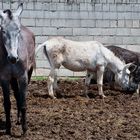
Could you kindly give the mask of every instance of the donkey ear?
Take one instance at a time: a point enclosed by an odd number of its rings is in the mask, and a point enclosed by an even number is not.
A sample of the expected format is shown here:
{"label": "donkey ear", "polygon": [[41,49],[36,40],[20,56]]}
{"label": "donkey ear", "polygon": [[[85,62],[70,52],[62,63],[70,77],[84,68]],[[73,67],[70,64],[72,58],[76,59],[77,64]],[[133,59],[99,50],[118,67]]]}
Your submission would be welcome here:
{"label": "donkey ear", "polygon": [[7,16],[6,15],[1,9],[0,12],[0,18],[4,18],[3,19]]}
{"label": "donkey ear", "polygon": [[131,73],[135,71],[137,69],[137,65],[136,65],[132,63],[129,67],[129,69]]}
{"label": "donkey ear", "polygon": [[126,63],[125,69],[129,69],[131,73],[135,71],[137,67],[136,65],[132,63],[128,63],[127,65]]}
{"label": "donkey ear", "polygon": [[20,3],[17,9],[14,14],[16,16],[20,16],[23,10],[23,3]]}

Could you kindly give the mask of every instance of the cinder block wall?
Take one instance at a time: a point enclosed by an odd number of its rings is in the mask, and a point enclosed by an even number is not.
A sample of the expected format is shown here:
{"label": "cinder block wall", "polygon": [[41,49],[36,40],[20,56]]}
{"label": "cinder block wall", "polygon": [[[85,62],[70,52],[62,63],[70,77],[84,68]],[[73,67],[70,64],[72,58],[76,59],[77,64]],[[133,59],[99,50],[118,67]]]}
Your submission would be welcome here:
{"label": "cinder block wall", "polygon": [[[105,45],[113,44],[118,45],[125,48],[140,52],[140,0],[0,0],[0,9],[5,9],[9,8],[13,10],[17,8],[18,3],[24,1],[24,10],[21,16],[21,21],[24,25],[29,27],[34,33],[36,37],[36,45],[37,45],[47,40],[48,36],[64,36],[67,38],[74,40],[95,40],[99,41]],[[37,56],[36,60],[37,64],[37,75],[48,75],[49,66],[41,50]],[[59,72],[59,76],[76,76],[83,75],[83,73],[75,73],[63,68]]]}

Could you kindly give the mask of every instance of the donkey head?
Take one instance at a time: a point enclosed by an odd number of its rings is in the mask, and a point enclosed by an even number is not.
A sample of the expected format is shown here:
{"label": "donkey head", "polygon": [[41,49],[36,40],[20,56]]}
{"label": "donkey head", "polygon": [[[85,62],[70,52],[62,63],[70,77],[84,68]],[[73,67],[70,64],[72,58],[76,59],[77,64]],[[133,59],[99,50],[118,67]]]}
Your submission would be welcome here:
{"label": "donkey head", "polygon": [[19,59],[18,54],[18,47],[20,46],[21,32],[20,34],[21,28],[20,30],[21,26],[19,16],[21,15],[23,8],[23,4],[21,3],[18,7],[16,11],[12,13],[12,11],[8,9],[9,10],[0,11],[0,16],[2,20],[2,24],[1,27],[2,33],[4,44],[5,47],[8,55],[7,56],[7,57],[9,61],[10,62],[14,64],[14,63],[18,62]]}
{"label": "donkey head", "polygon": [[[125,65],[123,69],[118,71],[118,72],[115,76],[115,81],[125,90],[136,90],[138,85],[139,84],[134,83],[131,79],[130,81],[130,76],[133,71],[134,71],[136,67],[137,66],[132,63],[129,63]],[[130,68],[131,66],[131,70]]]}

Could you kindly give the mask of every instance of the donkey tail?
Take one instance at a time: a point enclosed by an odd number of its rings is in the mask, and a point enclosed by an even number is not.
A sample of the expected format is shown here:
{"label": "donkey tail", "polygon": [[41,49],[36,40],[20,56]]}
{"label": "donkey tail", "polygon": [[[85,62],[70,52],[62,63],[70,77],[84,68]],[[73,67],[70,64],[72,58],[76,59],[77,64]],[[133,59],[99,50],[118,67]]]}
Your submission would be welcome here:
{"label": "donkey tail", "polygon": [[52,64],[49,57],[46,47],[47,47],[47,41],[37,46],[36,50],[35,48],[35,53],[36,55],[38,51],[43,47],[43,51],[48,60],[50,66],[52,66]]}
{"label": "donkey tail", "polygon": [[37,46],[35,50],[35,54],[37,54],[39,50],[47,44],[47,41]]}
{"label": "donkey tail", "polygon": [[43,48],[44,53],[47,58],[50,65],[52,68],[52,64],[50,60],[49,55],[46,48],[48,46],[44,45],[44,50]]}

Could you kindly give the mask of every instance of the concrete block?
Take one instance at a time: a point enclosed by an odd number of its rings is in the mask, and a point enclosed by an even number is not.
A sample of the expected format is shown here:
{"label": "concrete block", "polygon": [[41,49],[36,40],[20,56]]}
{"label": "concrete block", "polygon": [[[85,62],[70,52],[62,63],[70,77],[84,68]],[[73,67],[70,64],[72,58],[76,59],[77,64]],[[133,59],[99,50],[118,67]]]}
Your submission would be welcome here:
{"label": "concrete block", "polygon": [[137,0],[130,0],[132,1],[128,1],[131,3],[137,3]]}
{"label": "concrete block", "polygon": [[132,6],[131,4],[132,10],[132,11],[136,12],[140,12],[140,7],[139,9],[140,5],[140,4],[133,4]]}
{"label": "concrete block", "polygon": [[133,28],[139,28],[140,27],[140,23],[139,20],[133,20]]}
{"label": "concrete block", "polygon": [[48,36],[36,36],[35,39],[36,44],[40,44],[44,42],[48,39]]}
{"label": "concrete block", "polygon": [[101,19],[117,19],[117,13],[115,12],[104,12],[103,14],[103,18]]}
{"label": "concrete block", "polygon": [[140,29],[131,29],[131,36],[140,36]]}
{"label": "concrete block", "polygon": [[117,15],[118,15],[118,19],[123,19],[121,20],[128,19],[132,19],[132,17],[133,17],[131,12],[125,12],[127,13],[122,12],[118,12]]}
{"label": "concrete block", "polygon": [[68,11],[66,12],[59,12],[56,18],[65,19],[79,19],[80,15],[80,13],[75,11],[70,11],[72,12]]}
{"label": "concrete block", "polygon": [[[118,4],[122,4],[122,0],[116,0],[115,3]],[[110,1],[111,1],[112,0],[110,0]]]}
{"label": "concrete block", "polygon": [[89,17],[88,12],[84,11],[86,12],[80,12],[80,19],[88,19],[88,15]]}
{"label": "concrete block", "polygon": [[42,35],[50,36],[51,35],[57,35],[57,28],[53,27],[44,27],[42,28],[43,32],[42,30]]}
{"label": "concrete block", "polygon": [[94,11],[95,9],[95,8],[91,3],[87,3],[87,10],[90,11]]}
{"label": "concrete block", "polygon": [[57,10],[60,11],[64,11],[65,9],[65,3],[57,3]]}
{"label": "concrete block", "polygon": [[135,20],[140,19],[140,13],[138,12],[132,12],[131,15],[131,19],[135,19],[133,20],[137,19]]}
{"label": "concrete block", "polygon": [[93,36],[89,36],[85,35],[87,36],[81,35],[80,36],[76,36],[78,39],[78,41],[93,41],[93,39],[94,41]]}
{"label": "concrete block", "polygon": [[72,11],[72,5],[65,4],[64,10],[67,11]]}
{"label": "concrete block", "polygon": [[51,19],[51,26],[54,27],[66,27],[66,20],[64,19]]}
{"label": "concrete block", "polygon": [[[33,3],[35,11],[36,10],[44,10],[43,7],[44,3],[40,2],[36,2],[38,3]],[[30,2],[29,1],[29,3],[30,3]]]}
{"label": "concrete block", "polygon": [[[36,66],[39,68],[50,68],[50,67],[49,63],[47,59],[46,60],[42,59],[40,60],[36,59]],[[44,55],[43,53],[42,55]]]}
{"label": "concrete block", "polygon": [[130,28],[117,28],[116,31],[116,35],[123,36],[129,36],[131,32]]}
{"label": "concrete block", "polygon": [[[1,4],[1,8],[5,9],[3,10],[7,9],[11,9],[11,7],[10,2],[5,2],[7,3],[3,3],[3,8]],[[17,8],[17,7],[16,6],[16,8]]]}
{"label": "concrete block", "polygon": [[50,69],[38,68],[34,71],[33,76],[48,76],[50,72]]}
{"label": "concrete block", "polygon": [[[35,57],[36,59],[36,61],[46,61],[47,59],[45,55],[44,56],[43,48],[41,48],[37,53]],[[38,46],[37,44],[36,46]]]}
{"label": "concrete block", "polygon": [[112,28],[113,27],[117,27],[118,25],[118,21],[116,20],[109,20],[110,22],[110,27]]}
{"label": "concrete block", "polygon": [[119,45],[123,44],[123,38],[120,36],[115,36],[115,43],[113,44],[119,44]]}
{"label": "concrete block", "polygon": [[114,41],[115,43],[115,37],[111,36],[104,36],[100,35],[102,36],[94,36],[94,40],[98,41],[105,45],[110,45],[114,44],[115,46]]}
{"label": "concrete block", "polygon": [[81,20],[81,27],[95,27],[95,20]]}
{"label": "concrete block", "polygon": [[76,35],[88,35],[88,29],[86,28],[73,28],[73,33],[74,37]]}
{"label": "concrete block", "polygon": [[58,72],[58,76],[74,76],[74,75],[73,71],[71,71],[67,69],[59,69]]}
{"label": "concrete block", "polygon": [[118,29],[114,28],[102,28],[101,36],[102,35],[104,35],[107,36],[105,35],[112,36],[116,35],[116,30]]}
{"label": "concrete block", "polygon": [[103,12],[88,12],[88,19],[103,19]]}
{"label": "concrete block", "polygon": [[110,11],[114,11],[113,12],[117,11],[117,7],[116,4],[109,4],[109,7]]}
{"label": "concrete block", "polygon": [[124,10],[124,12],[132,12],[133,10],[133,6],[130,4],[125,3],[123,8]]}
{"label": "concrete block", "polygon": [[29,28],[34,34],[35,35],[42,35],[42,27],[29,27]]}
{"label": "concrete block", "polygon": [[110,23],[109,20],[96,20],[96,27],[110,27]]}
{"label": "concrete block", "polygon": [[11,9],[17,9],[18,5],[18,3],[17,2],[13,2],[12,4],[11,2]]}
{"label": "concrete block", "polygon": [[42,3],[42,6],[38,7],[45,11],[50,11],[50,3],[49,2],[47,3],[46,2]]}
{"label": "concrete block", "polygon": [[35,19],[29,18],[21,18],[21,23],[25,26],[31,27],[35,26]]}
{"label": "concrete block", "polygon": [[31,10],[32,9],[33,11],[34,7],[34,3],[33,2],[30,2],[26,3],[26,9],[30,9]]}
{"label": "concrete block", "polygon": [[53,12],[57,10],[57,3],[53,3],[55,2],[51,3],[50,4],[50,9],[49,10]]}
{"label": "concrete block", "polygon": [[118,20],[118,27],[125,27],[125,20]]}
{"label": "concrete block", "polygon": [[102,11],[103,7],[102,8],[102,4],[95,4],[95,11]]}
{"label": "concrete block", "polygon": [[117,4],[117,11],[120,12],[131,12],[132,10],[132,5],[128,4]]}
{"label": "concrete block", "polygon": [[86,76],[86,72],[75,72],[74,71],[73,76],[78,77],[82,77],[80,76],[85,77]]}
{"label": "concrete block", "polygon": [[128,49],[135,52],[139,52],[140,54],[140,46],[138,45],[127,45],[127,49]]}
{"label": "concrete block", "polygon": [[129,28],[133,27],[133,21],[131,20],[125,20],[125,27]]}
{"label": "concrete block", "polygon": [[72,11],[80,11],[80,4],[75,4],[75,3],[71,5],[72,7]]}
{"label": "concrete block", "polygon": [[110,5],[108,4],[103,4],[102,7],[102,11],[110,11]]}
{"label": "concrete block", "polygon": [[50,28],[51,24],[51,20],[49,19],[44,19],[46,18],[40,19],[42,18],[36,18],[35,21],[35,26],[39,27],[42,26],[49,26]]}
{"label": "concrete block", "polygon": [[114,5],[115,1],[116,0],[107,0],[107,3],[113,3]]}
{"label": "concrete block", "polygon": [[100,0],[100,3],[106,4],[107,2],[107,0]]}
{"label": "concrete block", "polygon": [[44,11],[30,11],[30,17],[39,18],[44,18],[45,16],[45,15]]}
{"label": "concrete block", "polygon": [[80,11],[87,11],[87,3],[80,3]]}
{"label": "concrete block", "polygon": [[127,45],[118,45],[119,47],[127,49]]}
{"label": "concrete block", "polygon": [[130,37],[126,36],[128,37],[123,37],[123,44],[125,45],[136,44],[136,38],[134,37]]}
{"label": "concrete block", "polygon": [[[48,18],[48,19],[57,19],[59,17],[59,18],[64,18],[64,16],[62,17],[62,15],[60,14],[61,13],[60,11],[57,11],[57,12],[52,12],[52,11],[44,11],[44,18]],[[61,15],[61,16],[60,15]]]}
{"label": "concrete block", "polygon": [[1,1],[0,4],[0,9],[3,10],[3,5]]}
{"label": "concrete block", "polygon": [[63,36],[66,35],[66,36],[69,35],[73,35],[72,28],[57,28],[57,34],[58,36],[63,35]]}
{"label": "concrete block", "polygon": [[[67,19],[69,20],[65,20],[65,26],[68,27],[74,27],[72,28],[77,27],[81,27],[81,20],[75,19]],[[85,20],[84,19],[84,21],[85,21]]]}
{"label": "concrete block", "polygon": [[88,28],[88,35],[102,35],[102,29],[100,28]]}
{"label": "concrete block", "polygon": [[30,12],[29,11],[25,11],[25,9],[22,13],[21,18],[29,18],[30,16]]}

